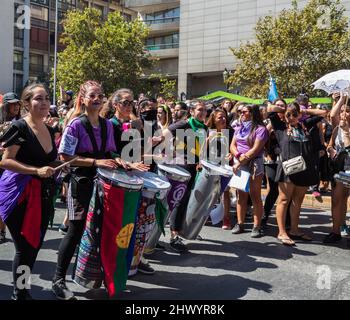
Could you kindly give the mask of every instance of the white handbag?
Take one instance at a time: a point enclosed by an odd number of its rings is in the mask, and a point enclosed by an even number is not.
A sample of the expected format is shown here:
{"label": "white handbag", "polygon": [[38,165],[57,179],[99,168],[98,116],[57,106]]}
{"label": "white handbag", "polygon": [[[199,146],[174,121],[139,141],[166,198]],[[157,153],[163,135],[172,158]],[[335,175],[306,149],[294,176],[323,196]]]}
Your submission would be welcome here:
{"label": "white handbag", "polygon": [[[306,170],[306,164],[304,159],[302,155],[302,142],[300,142],[300,156],[298,156],[282,162],[282,167],[285,175],[287,176],[295,174]],[[290,144],[291,142],[289,138],[288,144],[289,148],[288,152],[290,155]]]}

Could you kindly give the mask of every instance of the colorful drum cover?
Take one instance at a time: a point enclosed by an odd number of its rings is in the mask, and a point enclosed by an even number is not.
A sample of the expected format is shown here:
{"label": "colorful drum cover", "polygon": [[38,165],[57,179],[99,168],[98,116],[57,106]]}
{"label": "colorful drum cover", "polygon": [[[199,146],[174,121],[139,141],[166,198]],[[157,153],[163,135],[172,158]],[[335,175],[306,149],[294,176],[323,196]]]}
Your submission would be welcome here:
{"label": "colorful drum cover", "polygon": [[80,245],[78,255],[74,281],[88,288],[99,288],[103,281],[110,297],[114,297],[126,288],[128,274],[127,255],[134,228],[136,215],[139,204],[141,191],[127,191],[126,189],[116,187],[97,178],[95,185],[87,217],[87,221]]}
{"label": "colorful drum cover", "polygon": [[171,186],[166,177],[163,177],[151,172],[136,172],[133,174],[143,180],[143,187],[141,203],[137,215],[136,227],[134,231],[135,235],[133,240],[134,240],[133,254],[128,257],[130,266],[129,272],[129,276],[135,275],[137,273],[137,269],[142,257],[146,243],[159,218],[162,224],[166,214],[166,210],[161,210],[159,201],[166,197],[167,193]]}

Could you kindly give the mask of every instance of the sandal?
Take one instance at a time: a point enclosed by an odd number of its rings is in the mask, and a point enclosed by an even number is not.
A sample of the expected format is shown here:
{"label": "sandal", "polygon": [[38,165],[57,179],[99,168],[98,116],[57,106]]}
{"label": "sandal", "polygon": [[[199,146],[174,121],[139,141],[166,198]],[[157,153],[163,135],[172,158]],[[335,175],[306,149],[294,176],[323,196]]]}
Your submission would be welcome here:
{"label": "sandal", "polygon": [[295,242],[290,238],[287,236],[278,236],[277,239],[281,241],[282,244],[289,246],[295,246]]}
{"label": "sandal", "polygon": [[294,240],[310,241],[314,240],[309,236],[303,233],[302,233],[298,235],[296,235],[289,233],[290,238]]}

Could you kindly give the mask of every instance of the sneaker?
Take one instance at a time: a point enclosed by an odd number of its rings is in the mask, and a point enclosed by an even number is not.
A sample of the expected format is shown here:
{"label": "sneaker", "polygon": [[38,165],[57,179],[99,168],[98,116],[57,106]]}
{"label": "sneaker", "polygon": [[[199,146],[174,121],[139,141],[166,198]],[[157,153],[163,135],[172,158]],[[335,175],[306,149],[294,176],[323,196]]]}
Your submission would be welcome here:
{"label": "sneaker", "polygon": [[59,233],[63,235],[66,235],[68,231],[68,226],[67,226],[63,224],[62,223],[58,229]]}
{"label": "sneaker", "polygon": [[73,291],[72,293],[67,287],[64,279],[60,279],[55,282],[52,283],[52,290],[56,297],[60,300],[76,300],[76,296],[75,298]]}
{"label": "sneaker", "polygon": [[180,237],[176,236],[176,237],[170,240],[170,248],[177,252],[181,253],[184,252],[188,251],[188,250],[185,244],[183,244],[183,240]]}
{"label": "sneaker", "polygon": [[236,224],[232,230],[232,234],[239,234],[244,232],[244,228],[243,224]]}
{"label": "sneaker", "polygon": [[11,300],[34,300],[29,293],[30,292],[26,289],[21,290],[15,289],[12,295],[11,296]]}
{"label": "sneaker", "polygon": [[0,244],[3,243],[5,243],[7,241],[6,236],[6,231],[0,231]]}
{"label": "sneaker", "polygon": [[256,226],[254,226],[251,232],[251,238],[258,238],[262,236],[263,235],[262,230],[260,227]]}
{"label": "sneaker", "polygon": [[323,243],[334,243],[338,242],[342,240],[342,238],[340,234],[337,234],[333,232],[332,232],[326,236],[323,241]]}
{"label": "sneaker", "polygon": [[341,236],[349,236],[350,234],[349,226],[348,226],[345,224],[341,226]]}
{"label": "sneaker", "polygon": [[318,191],[313,191],[312,194],[312,196],[316,198],[321,197],[321,193]]}
{"label": "sneaker", "polygon": [[165,246],[161,244],[158,242],[156,245],[155,250],[161,251],[165,251],[166,250]]}
{"label": "sneaker", "polygon": [[146,274],[151,275],[155,273],[155,271],[150,265],[148,262],[144,263],[145,262],[141,261],[138,266],[138,267],[137,271],[143,274]]}

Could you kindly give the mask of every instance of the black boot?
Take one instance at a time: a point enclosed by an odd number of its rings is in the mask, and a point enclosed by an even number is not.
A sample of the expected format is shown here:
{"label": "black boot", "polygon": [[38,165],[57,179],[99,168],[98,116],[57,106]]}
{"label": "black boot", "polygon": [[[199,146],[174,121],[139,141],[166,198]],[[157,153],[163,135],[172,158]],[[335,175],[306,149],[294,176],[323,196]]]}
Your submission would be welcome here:
{"label": "black boot", "polygon": [[11,300],[33,300],[33,299],[30,294],[28,290],[26,289],[20,290],[16,288],[15,288],[13,293],[11,297]]}

